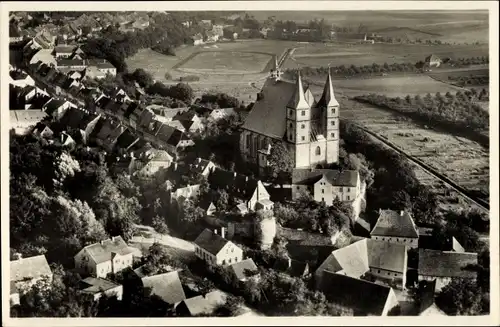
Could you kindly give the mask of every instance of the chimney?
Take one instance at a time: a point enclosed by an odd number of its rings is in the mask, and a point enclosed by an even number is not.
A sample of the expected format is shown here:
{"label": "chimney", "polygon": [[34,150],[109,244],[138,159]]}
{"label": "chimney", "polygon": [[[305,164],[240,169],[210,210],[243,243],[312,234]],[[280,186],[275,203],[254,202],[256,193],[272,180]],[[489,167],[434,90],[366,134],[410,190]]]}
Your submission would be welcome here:
{"label": "chimney", "polygon": [[214,231],[214,234],[218,235],[216,234],[218,234],[217,229],[214,229],[213,233]]}
{"label": "chimney", "polygon": [[197,158],[198,163],[201,163],[201,158]]}
{"label": "chimney", "polygon": [[116,237],[114,235],[113,237],[112,235],[111,239],[114,243]]}
{"label": "chimney", "polygon": [[221,237],[224,238],[225,238],[225,227],[221,227]]}
{"label": "chimney", "polygon": [[131,158],[135,158],[133,150],[130,154]]}
{"label": "chimney", "polygon": [[400,215],[400,216],[404,216],[405,211],[403,210],[401,210]]}
{"label": "chimney", "polygon": [[248,176],[245,176],[245,181],[248,182]]}

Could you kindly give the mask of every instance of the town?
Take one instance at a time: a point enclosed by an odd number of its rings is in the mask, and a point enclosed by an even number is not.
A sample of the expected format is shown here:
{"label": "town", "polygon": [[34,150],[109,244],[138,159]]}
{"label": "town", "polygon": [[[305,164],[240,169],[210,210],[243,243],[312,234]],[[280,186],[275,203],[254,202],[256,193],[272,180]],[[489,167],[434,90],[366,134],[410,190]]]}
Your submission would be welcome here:
{"label": "town", "polygon": [[[308,25],[272,17],[258,19],[250,12],[9,12],[10,218],[10,317],[205,317],[272,316],[372,316],[487,315],[490,311],[489,214],[489,167],[481,152],[488,140],[489,117],[488,54],[448,56],[456,46],[467,51],[483,51],[480,41],[457,45],[439,38],[437,33],[419,32],[416,38],[405,37],[417,31],[403,28],[404,33],[388,34],[387,29],[372,30],[367,26],[333,26],[309,13]],[[438,130],[462,140],[460,156],[473,156],[475,168],[465,184],[444,164],[439,166],[398,142],[361,121],[378,111],[398,115],[403,123],[419,122],[422,131]],[[334,64],[318,54],[300,54],[302,43],[351,48],[425,46],[426,55],[417,54],[414,63],[391,61],[389,55],[378,64]],[[368,83],[400,78],[403,73],[405,79],[428,80],[433,84],[421,95],[394,96]],[[442,141],[425,136],[419,151]],[[156,68],[155,58],[162,58],[170,70]],[[400,138],[413,138],[412,130],[399,129]],[[252,48],[253,42],[265,42],[249,51],[235,50],[237,46]],[[356,94],[357,84],[374,90]],[[270,44],[282,42],[283,48],[273,51]],[[138,69],[137,58],[145,54],[147,58]],[[311,67],[302,62],[322,62]],[[444,83],[437,75],[448,76]]]}

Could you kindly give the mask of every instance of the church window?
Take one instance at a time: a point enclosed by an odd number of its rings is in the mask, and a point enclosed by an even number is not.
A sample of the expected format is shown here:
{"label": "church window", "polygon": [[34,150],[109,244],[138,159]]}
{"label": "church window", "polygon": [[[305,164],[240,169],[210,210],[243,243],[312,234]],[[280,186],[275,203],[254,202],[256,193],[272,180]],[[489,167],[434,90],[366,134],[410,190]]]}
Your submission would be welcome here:
{"label": "church window", "polygon": [[324,194],[324,189],[322,189],[322,194]]}
{"label": "church window", "polygon": [[335,138],[335,133],[331,133],[331,138]]}
{"label": "church window", "polygon": [[335,108],[331,108],[333,109],[331,110],[332,114],[335,114],[336,109]]}
{"label": "church window", "polygon": [[293,112],[291,109],[289,112],[290,117],[291,116],[293,116]]}
{"label": "church window", "polygon": [[302,136],[301,140],[302,139],[303,142],[305,140],[305,136]]}
{"label": "church window", "polygon": [[301,127],[303,130],[305,128],[305,124],[302,124]]}
{"label": "church window", "polygon": [[332,126],[335,126],[335,120],[332,120],[331,123]]}
{"label": "church window", "polygon": [[321,149],[318,145],[316,148],[315,154],[316,152],[316,155],[321,155]]}
{"label": "church window", "polygon": [[293,123],[290,123],[290,128],[293,128]]}
{"label": "church window", "polygon": [[305,116],[305,111],[301,111],[301,115],[304,116]]}

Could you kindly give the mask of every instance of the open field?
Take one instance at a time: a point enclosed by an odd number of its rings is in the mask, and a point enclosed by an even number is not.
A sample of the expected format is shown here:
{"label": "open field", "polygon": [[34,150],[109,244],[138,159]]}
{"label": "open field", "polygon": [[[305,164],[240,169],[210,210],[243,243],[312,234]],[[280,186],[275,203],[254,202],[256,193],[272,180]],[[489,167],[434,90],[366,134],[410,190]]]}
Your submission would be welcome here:
{"label": "open field", "polygon": [[263,72],[273,56],[265,53],[249,52],[221,51],[207,51],[196,53],[179,67],[176,68],[182,71],[195,74],[200,73],[223,74],[253,74]]}
{"label": "open field", "polygon": [[[476,143],[465,139],[427,129],[413,122],[395,114],[376,108],[341,98],[341,117],[355,121],[390,141],[401,149],[431,166],[454,181],[461,186],[472,191],[489,194],[489,151]],[[434,187],[438,193],[443,193],[443,187],[438,180],[421,171],[416,175],[425,183]]]}
{"label": "open field", "polygon": [[480,57],[489,55],[489,49],[488,45],[438,45],[394,44],[347,44],[325,43],[310,43],[297,45],[296,49],[290,59],[285,62],[284,68],[297,68],[297,65],[313,67],[327,66],[331,63],[331,66],[370,65],[374,63],[380,64],[389,63],[415,63],[419,61],[423,61],[429,54],[434,54],[442,58],[446,57],[455,58]]}
{"label": "open field", "polygon": [[[351,97],[358,95],[374,93],[383,94],[389,97],[403,97],[407,95],[424,95],[428,93],[434,94],[438,92],[445,94],[446,92],[455,93],[464,89],[438,81],[426,75],[412,75],[408,76],[392,76],[366,79],[339,79],[331,80],[336,93]],[[314,84],[320,84],[311,87],[312,91],[321,92],[321,88],[325,80],[324,78],[314,78]],[[308,77],[304,80],[310,80]]]}

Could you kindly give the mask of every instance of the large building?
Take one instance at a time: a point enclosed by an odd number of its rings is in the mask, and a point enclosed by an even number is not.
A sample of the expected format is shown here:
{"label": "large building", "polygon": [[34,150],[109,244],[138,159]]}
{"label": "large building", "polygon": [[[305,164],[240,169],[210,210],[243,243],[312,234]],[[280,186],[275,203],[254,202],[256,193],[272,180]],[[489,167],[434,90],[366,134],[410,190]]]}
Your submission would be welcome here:
{"label": "large building", "polygon": [[337,163],[339,152],[339,104],[335,98],[330,73],[328,75],[321,98],[317,101],[309,88],[304,86],[299,71],[295,83],[281,80],[278,67],[278,74],[273,70],[272,75],[265,83],[251,111],[245,121],[240,139],[240,151],[245,159],[262,167],[267,166],[267,156],[270,152],[270,145],[276,140],[285,142],[292,155],[295,168],[320,168],[328,164]]}

